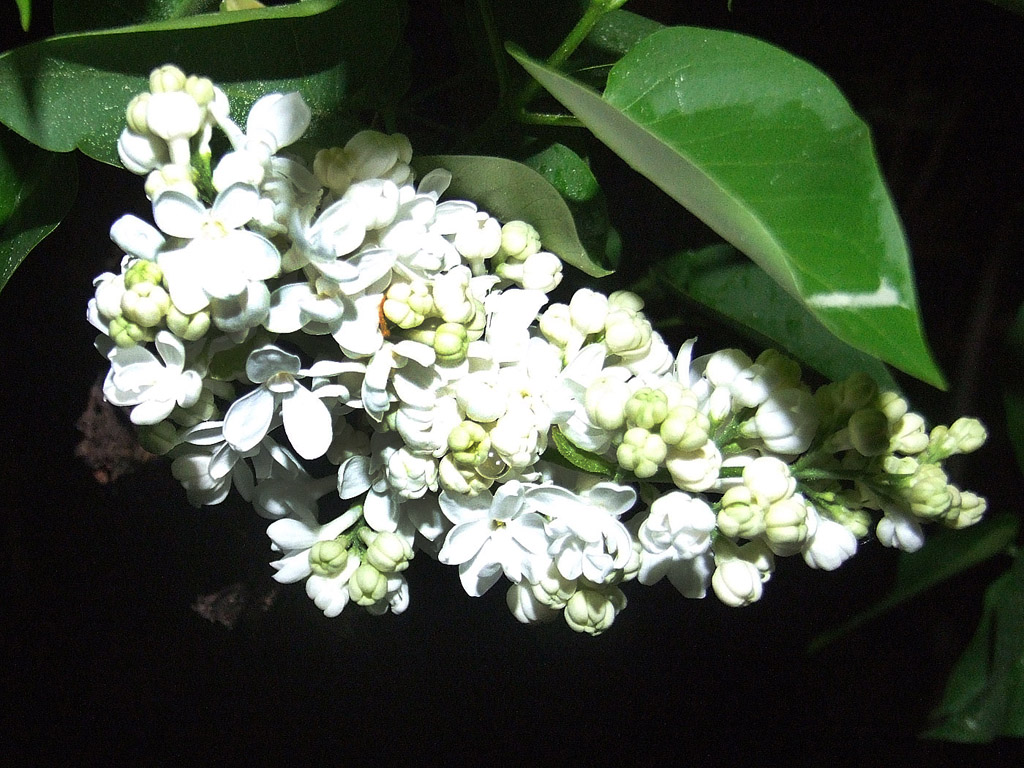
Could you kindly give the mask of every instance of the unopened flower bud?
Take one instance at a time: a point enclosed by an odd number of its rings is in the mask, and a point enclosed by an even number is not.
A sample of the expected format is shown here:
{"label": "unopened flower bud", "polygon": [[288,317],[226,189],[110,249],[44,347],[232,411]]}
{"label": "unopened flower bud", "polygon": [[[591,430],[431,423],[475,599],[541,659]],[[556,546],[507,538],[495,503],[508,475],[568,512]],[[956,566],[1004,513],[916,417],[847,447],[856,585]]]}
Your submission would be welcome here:
{"label": "unopened flower bud", "polygon": [[473,268],[474,274],[478,274],[477,264],[482,270],[482,262],[493,257],[497,253],[501,243],[501,227],[498,221],[484,212],[480,212],[476,216],[474,222],[455,233],[453,244],[462,256]]}
{"label": "unopened flower bud", "polygon": [[143,282],[139,283],[125,291],[122,297],[121,307],[124,318],[142,327],[151,328],[159,324],[171,304],[169,294],[161,286]]}
{"label": "unopened flower bud", "polygon": [[895,423],[906,414],[909,408],[907,401],[895,392],[887,391],[879,394],[875,406],[881,410],[886,416],[890,423]]}
{"label": "unopened flower bud", "polygon": [[136,134],[143,135],[149,132],[147,118],[148,103],[152,95],[148,92],[144,92],[133,97],[126,110],[126,122],[129,129]]}
{"label": "unopened flower bud", "polygon": [[905,480],[899,491],[901,497],[909,506],[913,515],[926,519],[934,519],[943,515],[949,508],[952,500],[947,488],[949,479],[938,464],[921,464],[916,473]]}
{"label": "unopened flower bud", "polygon": [[387,578],[383,573],[370,563],[364,562],[355,570],[348,583],[348,587],[351,598],[359,605],[366,607],[381,601],[387,593]]}
{"label": "unopened flower bud", "polygon": [[652,329],[650,323],[640,314],[621,309],[616,309],[609,312],[606,320],[605,331],[605,343],[610,353],[621,355],[641,355],[647,352],[650,348],[652,336]]}
{"label": "unopened flower bud", "polygon": [[776,457],[758,457],[744,467],[742,475],[745,487],[750,488],[755,498],[762,504],[768,505],[791,497],[796,489],[796,482],[791,473],[788,465]]}
{"label": "unopened flower bud", "polygon": [[628,423],[646,430],[652,430],[662,423],[668,415],[668,400],[666,395],[660,391],[649,388],[642,388],[634,393],[625,404],[625,413]]}
{"label": "unopened flower bud", "polygon": [[203,108],[215,99],[215,92],[213,84],[209,78],[192,75],[187,78],[183,89]]}
{"label": "unopened flower bud", "polygon": [[548,293],[554,290],[561,283],[563,266],[560,258],[554,254],[547,251],[541,251],[528,257],[523,264],[523,270],[521,278],[517,281],[525,290],[537,290]]}
{"label": "unopened flower bud", "polygon": [[615,586],[602,590],[582,588],[573,594],[566,604],[564,615],[566,622],[574,631],[586,633],[595,636],[604,632],[612,625],[618,613],[625,608],[627,600],[623,592]]}
{"label": "unopened flower bud", "polygon": [[469,345],[469,341],[467,331],[463,325],[454,323],[442,323],[435,331],[433,346],[439,363],[449,365],[456,365],[465,360]]}
{"label": "unopened flower bud", "polygon": [[889,446],[891,450],[906,454],[919,454],[928,447],[929,439],[924,426],[924,421],[920,414],[908,412],[892,426],[892,435]]}
{"label": "unopened flower bud", "polygon": [[662,438],[667,444],[684,451],[697,449],[707,441],[710,429],[710,421],[707,416],[688,404],[681,404],[671,409],[667,416],[660,426],[659,433]]}
{"label": "unopened flower bud", "polygon": [[155,329],[143,327],[120,315],[110,320],[108,333],[110,337],[118,347],[126,348],[153,341],[155,337]]}
{"label": "unopened flower bud", "polygon": [[764,515],[762,506],[758,503],[750,489],[745,485],[738,485],[727,489],[721,500],[721,507],[716,517],[717,526],[721,533],[730,538],[738,538],[751,539],[764,532]]}
{"label": "unopened flower bud", "polygon": [[808,511],[803,497],[795,496],[771,504],[766,511],[764,517],[765,530],[764,535],[769,546],[776,554],[784,556],[797,553],[813,532],[810,528]]}
{"label": "unopened flower bud", "polygon": [[338,146],[319,150],[314,157],[313,172],[319,182],[324,186],[336,193],[342,193],[352,184],[352,175],[348,167],[345,150]]}
{"label": "unopened flower bud", "polygon": [[576,291],[569,303],[569,310],[572,323],[582,334],[586,335],[598,333],[604,329],[608,311],[608,299],[602,294],[593,290],[584,288]]}
{"label": "unopened flower bud", "polygon": [[522,623],[531,624],[552,621],[558,616],[559,610],[548,605],[537,599],[527,581],[517,584],[512,584],[506,593],[506,604],[515,618]]}
{"label": "unopened flower bud", "polygon": [[167,310],[165,319],[168,329],[178,337],[188,341],[195,341],[204,337],[210,328],[211,322],[211,316],[209,310],[205,309],[193,314],[184,314],[172,303]]}
{"label": "unopened flower bud", "polygon": [[945,525],[956,529],[968,527],[979,522],[987,509],[987,500],[969,491],[960,491],[949,485],[953,502],[944,517],[943,521]]}
{"label": "unopened flower bud", "polygon": [[866,407],[858,410],[851,415],[848,426],[850,443],[861,455],[869,457],[884,455],[889,449],[889,422],[884,413],[876,408]]}
{"label": "unopened flower bud", "polygon": [[867,374],[862,372],[856,372],[839,384],[838,405],[845,411],[852,412],[866,407],[875,401],[878,396],[878,387],[874,380]]}
{"label": "unopened flower bud", "polygon": [[667,448],[663,440],[657,434],[653,434],[642,428],[636,427],[626,431],[622,443],[618,446],[616,454],[619,465],[628,471],[632,472],[639,478],[645,478],[653,476],[667,456]]}
{"label": "unopened flower bud", "polygon": [[187,79],[183,71],[174,65],[164,65],[151,71],[149,78],[149,85],[150,91],[154,94],[176,91],[180,91],[185,87]]}
{"label": "unopened flower bud", "polygon": [[136,431],[139,444],[142,448],[150,453],[162,456],[167,454],[180,443],[178,432],[174,424],[166,420],[156,424],[140,426]]}
{"label": "unopened flower bud", "polygon": [[346,544],[338,539],[315,542],[309,551],[310,566],[313,573],[325,577],[334,577],[344,569],[349,559],[349,552]]}
{"label": "unopened flower bud", "polygon": [[731,607],[742,607],[758,601],[763,593],[763,584],[761,571],[752,563],[743,559],[731,558],[717,565],[711,579],[712,587],[716,595],[722,602]]}
{"label": "unopened flower bud", "polygon": [[665,464],[676,486],[684,490],[695,492],[703,492],[714,486],[717,481],[722,463],[722,456],[716,444],[709,439],[702,447],[692,451],[681,451],[675,448],[669,449]]}
{"label": "unopened flower bud", "polygon": [[491,448],[488,432],[477,422],[466,420],[454,427],[448,437],[448,444],[453,460],[468,466],[475,466],[485,461]]}
{"label": "unopened flower bud", "polygon": [[360,536],[368,546],[365,555],[365,561],[383,573],[392,573],[404,571],[408,568],[409,562],[414,556],[413,550],[403,538],[391,532],[377,532],[365,527],[360,532]]}
{"label": "unopened flower bud", "polygon": [[964,417],[958,419],[950,426],[949,433],[955,443],[957,453],[966,454],[977,450],[984,444],[987,438],[987,432],[983,424],[976,419]]}
{"label": "unopened flower bud", "polygon": [[584,399],[584,404],[588,417],[592,423],[606,430],[612,431],[621,428],[625,423],[625,406],[631,395],[628,385],[622,379],[601,375],[587,388]]}
{"label": "unopened flower bud", "polygon": [[530,256],[540,251],[541,245],[540,237],[536,229],[525,221],[515,220],[503,225],[501,229],[501,249],[502,255],[509,259],[524,261]]}

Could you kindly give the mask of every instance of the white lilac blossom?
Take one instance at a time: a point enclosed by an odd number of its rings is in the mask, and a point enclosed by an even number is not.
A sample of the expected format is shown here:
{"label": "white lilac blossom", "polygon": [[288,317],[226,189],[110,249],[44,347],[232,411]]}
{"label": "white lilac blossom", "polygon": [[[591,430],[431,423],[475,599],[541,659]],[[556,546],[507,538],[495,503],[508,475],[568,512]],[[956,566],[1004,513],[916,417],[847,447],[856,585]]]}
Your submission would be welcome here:
{"label": "white lilac blossom", "polygon": [[[119,271],[97,276],[86,316],[99,333],[95,346],[110,362],[103,395],[144,429],[145,444],[166,455],[191,504],[213,507],[236,493],[268,522],[275,580],[306,583],[307,594],[328,617],[353,604],[374,614],[405,611],[412,594],[406,568],[418,550],[456,569],[466,594],[480,597],[504,578],[512,617],[529,625],[561,617],[572,630],[593,635],[607,631],[627,604],[626,590],[667,580],[688,599],[712,594],[736,608],[762,599],[777,558],[800,555],[812,569],[837,569],[873,533],[883,545],[912,551],[923,546],[927,526],[963,527],[979,521],[986,500],[951,483],[942,461],[980,448],[986,431],[972,418],[930,430],[897,393],[883,392],[863,373],[812,390],[796,362],[772,350],[753,358],[735,348],[695,355],[696,339],[684,341],[675,356],[633,292],[585,289],[558,295],[564,265],[529,221],[501,221],[473,201],[442,198],[454,180],[443,167],[415,176],[407,137],[361,130],[341,146],[322,148],[311,164],[282,152],[305,136],[311,112],[298,93],[268,93],[236,124],[225,93],[210,81],[167,65],[153,72],[149,91],[132,99],[117,149],[126,168],[145,177],[155,225],[128,214],[113,222],[109,236],[124,254]],[[213,158],[215,128],[227,136],[231,151]]]}

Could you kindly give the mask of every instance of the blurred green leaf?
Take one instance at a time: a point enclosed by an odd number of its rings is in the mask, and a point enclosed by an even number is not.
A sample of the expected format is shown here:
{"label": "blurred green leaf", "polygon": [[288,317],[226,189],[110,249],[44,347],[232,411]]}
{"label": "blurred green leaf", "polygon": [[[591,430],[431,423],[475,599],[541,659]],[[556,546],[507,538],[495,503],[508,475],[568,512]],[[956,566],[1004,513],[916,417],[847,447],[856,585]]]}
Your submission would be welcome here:
{"label": "blurred green leaf", "polygon": [[828,328],[846,342],[940,388],[946,385],[924,341],[904,234],[878,168],[869,133],[832,82],[814,67],[771,45],[730,32],[680,27],[660,30],[640,41],[611,70],[603,98],[578,82],[511,47],[509,52],[592,132],[631,165],[754,260]]}
{"label": "blurred green leaf", "polygon": [[925,737],[961,742],[978,743],[990,741],[998,736],[1024,737],[1024,559],[1018,556],[1010,570],[990,585],[985,594],[983,615],[978,629],[952,671],[941,703],[932,714],[935,725],[924,733]]}
{"label": "blurred green leaf", "polygon": [[751,330],[761,344],[778,346],[832,380],[841,380],[858,371],[868,373],[882,389],[899,390],[887,368],[875,358],[851,347],[831,333],[802,305],[729,244],[719,244],[696,251],[673,255],[656,263],[646,278],[632,288],[645,296],[669,293],[667,299],[670,303],[682,295],[710,308],[741,328]]}
{"label": "blurred green leaf", "polygon": [[23,30],[27,32],[30,26],[31,20],[31,0],[15,0],[19,11],[20,24]]}
{"label": "blurred green leaf", "polygon": [[59,34],[137,25],[155,21],[175,19],[216,11],[221,0],[87,0],[55,0],[53,11],[54,30]]}
{"label": "blurred green leaf", "polygon": [[957,531],[948,529],[928,538],[923,548],[914,553],[901,554],[895,585],[888,596],[865,611],[855,616],[838,628],[820,634],[810,643],[809,651],[815,652],[866,623],[938,584],[992,557],[1006,552],[1015,539],[1019,529],[1019,517],[1014,514],[1004,513],[988,517],[972,527]]}
{"label": "blurred green leaf", "polygon": [[556,254],[565,262],[593,277],[601,277],[611,273],[589,254],[581,242],[571,211],[559,193],[543,176],[524,164],[503,158],[478,156],[415,156],[412,165],[420,176],[438,166],[452,172],[453,178],[447,197],[471,200],[503,222],[520,219],[528,222],[538,230],[544,248]]}
{"label": "blurred green leaf", "polygon": [[571,466],[589,473],[611,477],[615,475],[615,468],[605,459],[593,453],[578,447],[565,436],[557,426],[553,426],[551,431],[552,441],[559,455]]}
{"label": "blurred green leaf", "polygon": [[1024,15],[1024,0],[987,0],[991,3],[1013,12]]}
{"label": "blurred green leaf", "polygon": [[364,97],[360,90],[374,87],[374,77],[385,65],[399,37],[398,0],[309,0],[301,3],[265,9],[198,16],[109,31],[60,36],[19,48],[0,56],[0,120],[32,142],[52,151],[69,151],[77,147],[90,156],[117,165],[116,141],[123,127],[125,108],[133,95],[146,89],[150,70],[172,61],[188,72],[210,77],[228,93],[235,115],[244,115],[259,97],[270,92],[300,90],[313,111],[313,120],[306,139],[326,145],[344,141],[357,127],[345,108]]}
{"label": "blurred green leaf", "polygon": [[1019,309],[1014,323],[1009,330],[1004,341],[1004,382],[1003,395],[1009,436],[1014,449],[1018,465],[1024,473],[1024,304]]}
{"label": "blurred green leaf", "polygon": [[4,287],[14,271],[34,247],[56,228],[73,203],[77,187],[77,166],[73,156],[48,152],[31,145],[6,128],[0,126],[0,291]]}
{"label": "blurred green leaf", "polygon": [[562,196],[572,214],[580,240],[589,254],[603,267],[613,271],[617,266],[621,250],[621,241],[616,231],[611,227],[606,199],[587,163],[572,150],[564,145],[556,143],[527,159],[523,162],[545,178]]}

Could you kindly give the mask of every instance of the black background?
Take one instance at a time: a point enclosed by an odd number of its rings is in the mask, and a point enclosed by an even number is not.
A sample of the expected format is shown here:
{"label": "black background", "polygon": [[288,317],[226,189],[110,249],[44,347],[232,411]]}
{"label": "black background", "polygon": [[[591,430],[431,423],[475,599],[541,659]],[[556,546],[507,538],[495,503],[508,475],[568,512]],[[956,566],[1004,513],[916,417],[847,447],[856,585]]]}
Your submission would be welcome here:
{"label": "black background", "polygon": [[[272,588],[265,523],[241,506],[193,510],[161,462],[104,487],[73,454],[89,387],[104,370],[83,315],[93,277],[118,257],[106,233],[127,200],[124,173],[82,161],[79,203],[54,236],[26,261],[0,297],[0,450],[4,459],[2,605],[3,752],[25,765],[72,764],[378,764],[707,764],[992,765],[1018,755],[1014,740],[974,747],[918,740],[951,666],[978,622],[984,585],[1007,565],[992,561],[888,614],[816,655],[805,653],[811,638],[882,597],[894,578],[896,555],[872,542],[835,574],[811,571],[800,562],[783,561],[758,605],[732,611],[712,599],[688,602],[667,585],[627,589],[630,605],[605,637],[576,636],[562,624],[525,628],[509,616],[499,587],[479,600],[466,597],[453,572],[421,556],[408,571],[413,601],[406,615],[374,618],[350,607],[336,620],[326,620],[297,586],[283,587],[269,612],[247,609],[233,630],[209,623],[190,608],[196,597],[242,582],[254,599]],[[993,430],[990,447],[957,467],[959,481],[990,496],[993,508],[1015,510],[1021,485],[1001,423],[999,341],[1022,296],[1017,267],[1021,249],[1022,20],[980,0],[893,3],[737,2],[731,14],[721,2],[638,2],[628,7],[666,21],[730,28],[768,39],[826,69],[875,131],[878,151],[911,242],[928,333],[952,387],[947,394],[901,378],[916,405],[937,422],[968,412],[982,416]],[[605,187],[628,251],[655,229],[669,241],[679,211],[652,191],[610,184]],[[410,23],[429,18],[434,3],[422,3]],[[16,23],[5,7],[5,29]]]}

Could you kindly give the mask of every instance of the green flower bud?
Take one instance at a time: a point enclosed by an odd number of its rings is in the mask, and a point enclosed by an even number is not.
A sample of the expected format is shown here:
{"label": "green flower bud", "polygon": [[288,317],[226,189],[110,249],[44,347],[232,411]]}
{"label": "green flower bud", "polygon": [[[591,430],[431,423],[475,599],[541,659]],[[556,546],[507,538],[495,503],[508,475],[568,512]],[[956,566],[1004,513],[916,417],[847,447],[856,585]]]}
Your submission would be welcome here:
{"label": "green flower bud", "polygon": [[214,394],[210,389],[205,387],[201,390],[198,400],[191,406],[187,408],[176,406],[169,416],[170,420],[183,427],[191,427],[203,422],[216,419],[220,414],[215,401]]}
{"label": "green flower bud", "polygon": [[616,454],[619,465],[625,469],[632,472],[639,478],[646,478],[654,475],[667,456],[667,446],[658,434],[653,434],[642,428],[636,427],[626,431],[622,443],[618,446]]}
{"label": "green flower bud", "polygon": [[452,429],[448,437],[448,444],[452,459],[464,465],[476,467],[486,461],[491,449],[491,443],[487,431],[477,422],[465,420]]}
{"label": "green flower bud", "polygon": [[365,527],[360,532],[360,536],[368,546],[365,557],[365,561],[383,573],[401,572],[407,569],[410,561],[414,557],[414,552],[404,539],[391,532],[377,532]]}
{"label": "green flower bud", "polygon": [[887,474],[895,476],[909,476],[917,472],[921,463],[912,457],[906,457],[886,456],[883,460],[883,471]]}
{"label": "green flower bud", "polygon": [[952,528],[958,529],[970,526],[979,522],[987,509],[987,500],[969,491],[961,491],[954,486],[947,486],[952,499],[951,506],[944,516],[944,524]]}
{"label": "green flower bud", "polygon": [[752,539],[764,532],[764,511],[758,503],[750,489],[744,485],[730,487],[721,498],[721,507],[717,515],[717,526],[721,533],[730,538],[739,538]]}
{"label": "green flower bud", "polygon": [[924,427],[924,421],[920,414],[908,412],[892,426],[892,436],[890,440],[890,450],[906,454],[919,454],[928,447],[929,439]]}
{"label": "green flower bud", "polygon": [[587,633],[593,636],[601,634],[612,625],[618,612],[624,609],[627,601],[623,592],[615,586],[604,590],[584,588],[578,590],[568,599],[564,612],[565,620],[574,631]]}
{"label": "green flower bud", "polygon": [[707,441],[710,429],[710,421],[707,416],[690,405],[679,405],[672,409],[660,426],[659,433],[665,443],[684,451],[695,450]]}
{"label": "green flower bud", "polygon": [[878,398],[878,387],[874,380],[866,373],[859,372],[853,374],[844,381],[839,384],[837,396],[839,406],[846,411],[856,411],[866,407]]}
{"label": "green flower bud", "polygon": [[875,406],[885,414],[890,423],[895,423],[906,414],[909,408],[907,401],[896,393],[887,391],[880,393],[876,402]]}
{"label": "green flower bud", "polygon": [[333,577],[340,573],[345,567],[348,561],[349,555],[348,544],[338,539],[315,542],[309,552],[310,566],[314,574],[325,577]]}
{"label": "green flower bud", "polygon": [[156,262],[143,259],[139,259],[132,262],[124,274],[124,284],[126,289],[131,289],[140,284],[147,284],[159,285],[163,278],[163,272]]}
{"label": "green flower bud", "polygon": [[889,422],[884,413],[876,408],[868,407],[859,409],[851,415],[848,425],[848,437],[855,450],[863,456],[880,456],[888,452],[890,443],[889,430]]}
{"label": "green flower bud", "polygon": [[126,111],[126,122],[129,129],[134,133],[144,135],[148,133],[147,115],[148,107],[148,103],[151,95],[148,91],[137,95],[130,101]]}
{"label": "green flower bud", "polygon": [[524,261],[530,256],[540,251],[541,247],[540,236],[534,227],[523,221],[516,220],[508,222],[501,227],[501,249],[498,254],[500,258]]}
{"label": "green flower bud", "polygon": [[123,317],[119,316],[111,319],[109,325],[109,336],[118,347],[126,348],[153,341],[155,337],[155,330],[151,328],[145,328]]}
{"label": "green flower bud", "polygon": [[872,519],[870,513],[861,507],[850,507],[837,505],[829,508],[829,514],[832,520],[847,528],[858,540],[866,537],[872,525]]}
{"label": "green flower bud", "polygon": [[372,605],[382,600],[387,593],[387,578],[383,573],[370,563],[365,562],[359,566],[350,579],[348,585],[350,596],[356,603],[364,607]]}
{"label": "green flower bud", "polygon": [[205,309],[187,316],[171,304],[166,313],[165,320],[168,329],[178,337],[188,341],[195,341],[204,337],[210,328],[211,322],[211,316],[209,310]]}
{"label": "green flower bud", "polygon": [[433,347],[436,353],[438,362],[450,365],[457,365],[465,360],[470,342],[466,329],[463,325],[452,323],[443,323],[436,329],[433,341]]}
{"label": "green flower bud", "polygon": [[151,328],[158,325],[163,319],[171,303],[169,295],[161,286],[150,283],[139,283],[122,294],[121,307],[124,318],[142,327]]}
{"label": "green flower bud", "polygon": [[776,554],[785,556],[798,552],[809,536],[807,507],[802,498],[794,496],[771,504],[764,516],[765,538],[769,546]]}
{"label": "green flower bud", "polygon": [[775,349],[769,348],[761,353],[754,362],[762,366],[771,373],[776,381],[776,387],[781,389],[795,387],[799,385],[802,373],[799,363]]}
{"label": "green flower bud", "polygon": [[964,417],[957,420],[949,427],[949,433],[955,443],[957,453],[966,454],[977,450],[987,441],[987,431],[983,424],[976,419]]}
{"label": "green flower bud", "polygon": [[668,415],[668,399],[664,393],[650,388],[643,388],[634,393],[625,404],[625,414],[628,424],[648,430],[653,429],[662,423]]}
{"label": "green flower bud", "polygon": [[317,152],[314,159],[313,168],[314,175],[322,185],[338,193],[342,192],[349,187],[352,181],[351,171],[349,167],[348,158],[343,148],[338,147],[324,148]]}
{"label": "green flower bud", "polygon": [[174,65],[164,65],[151,71],[149,82],[150,91],[155,94],[163,92],[180,91],[184,89],[187,81],[187,79],[183,71]]}
{"label": "green flower bud", "polygon": [[214,85],[210,79],[193,75],[187,78],[183,88],[201,107],[205,107],[214,100],[215,96]]}
{"label": "green flower bud", "polygon": [[952,499],[948,489],[948,477],[938,464],[921,464],[916,473],[905,479],[899,490],[899,497],[906,502],[914,515],[924,519],[934,519],[944,515],[952,503]]}

